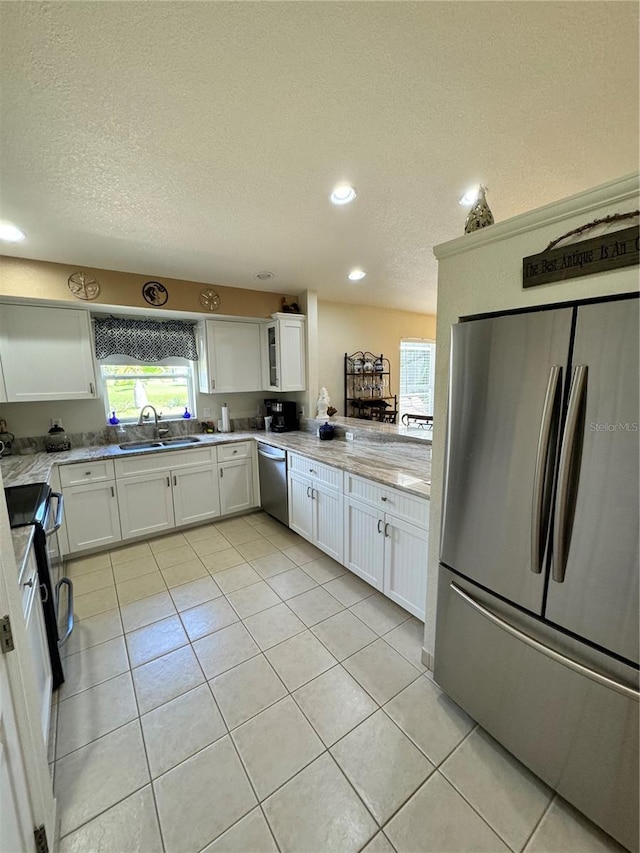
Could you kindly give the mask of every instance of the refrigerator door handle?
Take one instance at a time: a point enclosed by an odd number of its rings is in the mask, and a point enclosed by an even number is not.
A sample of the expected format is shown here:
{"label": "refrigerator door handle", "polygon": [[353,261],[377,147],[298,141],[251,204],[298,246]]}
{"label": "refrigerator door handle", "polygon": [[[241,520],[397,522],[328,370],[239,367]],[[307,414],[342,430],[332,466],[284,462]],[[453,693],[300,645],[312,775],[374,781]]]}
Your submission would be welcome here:
{"label": "refrigerator door handle", "polygon": [[587,375],[587,365],[581,364],[574,367],[567,410],[566,422],[560,455],[554,522],[553,540],[552,579],[558,583],[564,582],[568,553],[567,542],[570,490],[573,479],[574,452],[580,417],[586,391]]}
{"label": "refrigerator door handle", "polygon": [[640,692],[620,682],[610,678],[570,658],[542,643],[514,626],[476,600],[451,580],[449,585],[451,590],[475,610],[495,625],[525,644],[555,661],[601,685],[611,689],[631,699],[636,702],[640,702]]}
{"label": "refrigerator door handle", "polygon": [[562,373],[562,366],[554,365],[550,369],[546,393],[543,406],[537,450],[533,490],[531,530],[531,571],[537,574],[541,573],[544,554],[542,543],[546,538],[549,518],[545,519],[545,527],[544,532],[542,519],[545,490],[545,484],[548,488],[547,478],[549,453],[549,446],[559,385]]}

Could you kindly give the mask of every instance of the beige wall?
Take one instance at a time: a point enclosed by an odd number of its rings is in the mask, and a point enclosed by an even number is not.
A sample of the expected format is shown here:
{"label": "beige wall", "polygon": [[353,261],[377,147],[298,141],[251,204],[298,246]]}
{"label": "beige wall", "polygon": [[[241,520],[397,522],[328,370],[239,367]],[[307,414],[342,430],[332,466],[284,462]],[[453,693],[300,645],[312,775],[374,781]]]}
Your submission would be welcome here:
{"label": "beige wall", "polygon": [[[196,282],[155,276],[151,273],[144,275],[4,256],[0,256],[0,297],[10,297],[60,301],[76,304],[80,301],[69,290],[68,279],[71,274],[81,270],[94,276],[99,282],[101,289],[99,297],[87,304],[101,304],[144,308],[151,312],[159,310],[195,312],[202,313],[203,309],[199,301],[199,293],[208,285]],[[285,294],[227,287],[211,283],[222,300],[217,314],[242,316],[267,317],[281,309],[281,300]],[[160,310],[151,306],[142,297],[142,287],[149,280],[159,280],[167,288],[169,295],[167,303]]]}
{"label": "beige wall", "polygon": [[526,289],[522,288],[522,258],[544,251],[549,242],[570,230],[607,215],[637,209],[638,179],[637,175],[589,191],[436,247],[435,253],[439,260],[436,376],[429,537],[429,553],[425,634],[425,649],[431,653],[434,647],[442,496],[443,489],[449,366],[450,326],[462,316],[547,304],[620,293],[636,292],[638,288],[638,268],[630,267]]}
{"label": "beige wall", "polygon": [[365,306],[318,301],[318,387],[326,386],[333,406],[338,409],[339,414],[344,414],[344,354],[360,350],[367,350],[375,354],[382,354],[390,360],[392,394],[397,394],[399,386],[399,364],[400,342],[402,338],[416,338],[435,339],[436,317],[431,315]]}

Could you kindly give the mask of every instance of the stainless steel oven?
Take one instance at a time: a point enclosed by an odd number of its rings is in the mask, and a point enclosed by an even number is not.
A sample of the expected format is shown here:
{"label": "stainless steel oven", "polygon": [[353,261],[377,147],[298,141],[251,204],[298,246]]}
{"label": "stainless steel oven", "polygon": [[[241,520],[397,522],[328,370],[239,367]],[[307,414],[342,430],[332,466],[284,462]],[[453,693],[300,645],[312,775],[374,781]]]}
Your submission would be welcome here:
{"label": "stainless steel oven", "polygon": [[43,610],[53,677],[53,689],[57,688],[64,680],[60,649],[72,632],[74,624],[73,603],[73,584],[64,574],[64,564],[57,533],[63,522],[64,504],[62,494],[51,490],[45,482],[5,488],[5,494],[11,528],[30,525],[34,527],[34,550],[38,572]]}

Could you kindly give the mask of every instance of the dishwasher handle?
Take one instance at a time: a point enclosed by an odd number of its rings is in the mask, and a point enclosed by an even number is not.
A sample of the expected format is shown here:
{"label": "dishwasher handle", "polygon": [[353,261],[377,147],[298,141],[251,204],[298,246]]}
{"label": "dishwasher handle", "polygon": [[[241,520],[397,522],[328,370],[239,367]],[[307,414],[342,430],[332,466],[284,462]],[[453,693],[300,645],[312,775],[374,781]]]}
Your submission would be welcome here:
{"label": "dishwasher handle", "polygon": [[281,450],[277,449],[273,449],[273,452],[268,452],[264,449],[265,445],[258,445],[258,454],[264,458],[276,461],[286,461],[286,451]]}

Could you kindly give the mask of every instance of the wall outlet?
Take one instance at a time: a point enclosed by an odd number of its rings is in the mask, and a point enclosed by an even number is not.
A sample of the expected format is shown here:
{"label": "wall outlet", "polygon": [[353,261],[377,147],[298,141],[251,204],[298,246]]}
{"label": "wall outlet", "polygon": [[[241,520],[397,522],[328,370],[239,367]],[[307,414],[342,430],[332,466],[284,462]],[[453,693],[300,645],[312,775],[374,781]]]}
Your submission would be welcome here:
{"label": "wall outlet", "polygon": [[354,439],[354,433],[350,431],[346,431],[348,432],[345,432],[345,439],[348,441],[353,441]]}
{"label": "wall outlet", "polygon": [[211,409],[210,407],[207,407],[203,408],[203,417],[206,418],[210,418],[211,416]]}

